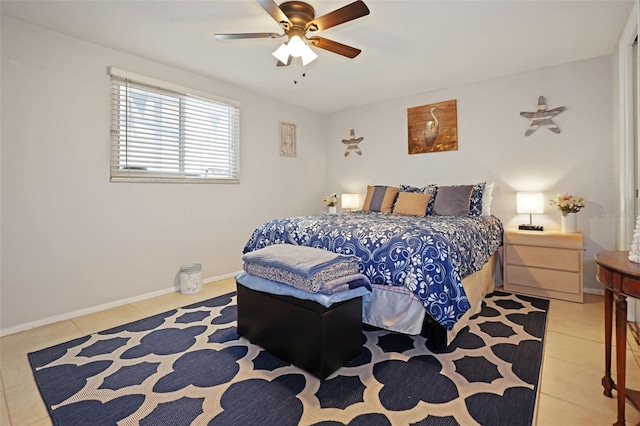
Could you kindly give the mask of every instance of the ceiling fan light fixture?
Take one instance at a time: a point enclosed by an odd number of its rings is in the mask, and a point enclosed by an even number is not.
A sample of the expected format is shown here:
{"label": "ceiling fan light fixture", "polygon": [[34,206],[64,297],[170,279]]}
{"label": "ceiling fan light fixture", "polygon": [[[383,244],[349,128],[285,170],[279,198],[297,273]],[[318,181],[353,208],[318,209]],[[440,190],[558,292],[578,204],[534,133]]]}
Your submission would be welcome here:
{"label": "ceiling fan light fixture", "polygon": [[289,54],[289,49],[286,43],[283,43],[277,50],[272,53],[272,55],[278,59],[278,60],[284,64],[288,64]]}
{"label": "ceiling fan light fixture", "polygon": [[287,0],[279,4],[274,0],[255,0],[281,27],[284,33],[249,33],[227,34],[215,34],[216,39],[222,40],[272,38],[278,38],[287,36],[289,41],[281,46],[272,55],[278,59],[278,66],[291,64],[291,57],[303,57],[304,66],[317,58],[316,54],[309,49],[308,42],[315,47],[352,59],[360,54],[361,50],[314,34],[360,18],[370,14],[369,9],[362,0],[357,0],[347,5],[316,18],[314,8],[309,4],[299,0]]}
{"label": "ceiling fan light fixture", "polygon": [[305,44],[301,57],[303,66],[305,66],[315,60],[318,56],[309,46]]}
{"label": "ceiling fan light fixture", "polygon": [[294,57],[298,57],[302,56],[305,47],[307,47],[306,43],[297,35],[293,35],[295,36],[291,37],[288,43],[288,50],[290,55]]}

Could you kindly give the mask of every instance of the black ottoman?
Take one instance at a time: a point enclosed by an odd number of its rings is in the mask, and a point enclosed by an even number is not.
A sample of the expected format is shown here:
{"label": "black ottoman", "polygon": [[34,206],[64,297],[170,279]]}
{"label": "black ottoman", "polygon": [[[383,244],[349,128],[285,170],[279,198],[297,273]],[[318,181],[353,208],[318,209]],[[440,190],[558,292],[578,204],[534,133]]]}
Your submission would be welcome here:
{"label": "black ottoman", "polygon": [[308,372],[322,380],[331,374],[360,353],[364,340],[362,333],[362,297],[357,297],[326,307],[316,302],[256,291],[237,283],[237,333],[282,359]]}

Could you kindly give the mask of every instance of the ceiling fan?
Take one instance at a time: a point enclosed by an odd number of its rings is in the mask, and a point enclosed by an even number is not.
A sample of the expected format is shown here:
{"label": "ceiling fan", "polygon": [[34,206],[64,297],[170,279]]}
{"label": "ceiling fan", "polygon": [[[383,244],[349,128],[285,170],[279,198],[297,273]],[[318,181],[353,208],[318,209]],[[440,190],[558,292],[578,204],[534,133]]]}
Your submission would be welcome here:
{"label": "ceiling fan", "polygon": [[288,1],[279,5],[273,0],[257,0],[258,4],[278,22],[284,32],[283,34],[273,33],[255,33],[215,34],[216,38],[220,40],[265,38],[278,38],[288,36],[288,41],[272,54],[278,59],[278,66],[289,65],[292,57],[301,57],[304,66],[318,57],[309,47],[307,43],[319,48],[350,58],[355,58],[362,50],[315,35],[315,33],[350,21],[368,15],[370,11],[363,1],[359,0],[315,19],[315,11],[312,6],[301,1]]}

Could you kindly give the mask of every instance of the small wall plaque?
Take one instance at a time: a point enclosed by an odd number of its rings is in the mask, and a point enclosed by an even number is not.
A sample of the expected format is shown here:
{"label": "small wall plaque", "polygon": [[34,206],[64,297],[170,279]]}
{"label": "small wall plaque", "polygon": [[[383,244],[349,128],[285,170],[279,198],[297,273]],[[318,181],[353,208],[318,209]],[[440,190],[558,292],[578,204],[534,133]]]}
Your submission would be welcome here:
{"label": "small wall plaque", "polygon": [[281,122],[281,138],[280,155],[288,157],[296,157],[296,124]]}

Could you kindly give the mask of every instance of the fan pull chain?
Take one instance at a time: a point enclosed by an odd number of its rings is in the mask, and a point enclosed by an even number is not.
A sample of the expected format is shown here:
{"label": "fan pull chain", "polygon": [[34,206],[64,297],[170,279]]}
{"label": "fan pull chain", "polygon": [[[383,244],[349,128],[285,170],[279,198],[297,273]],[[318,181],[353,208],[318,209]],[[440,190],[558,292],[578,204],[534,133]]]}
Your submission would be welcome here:
{"label": "fan pull chain", "polygon": [[[297,73],[298,71],[298,58],[294,58],[293,62],[294,64],[294,73]],[[306,72],[302,72],[302,78],[306,77]],[[295,79],[293,80],[294,84],[298,84],[298,80]]]}
{"label": "fan pull chain", "polygon": [[[302,76],[303,78],[306,77],[306,73],[302,73]],[[296,84],[299,82],[296,80],[294,80],[294,84]]]}

